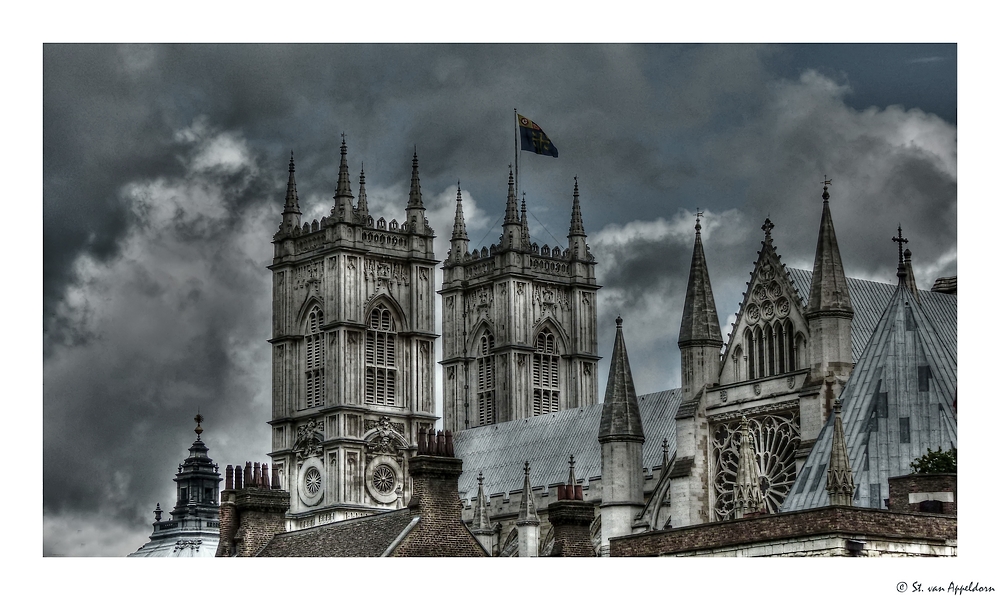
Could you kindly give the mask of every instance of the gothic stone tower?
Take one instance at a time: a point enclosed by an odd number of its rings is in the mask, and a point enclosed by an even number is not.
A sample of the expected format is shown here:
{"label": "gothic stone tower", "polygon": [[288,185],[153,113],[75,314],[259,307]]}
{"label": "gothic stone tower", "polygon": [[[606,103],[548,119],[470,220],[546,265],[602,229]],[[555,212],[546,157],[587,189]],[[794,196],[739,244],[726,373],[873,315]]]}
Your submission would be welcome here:
{"label": "gothic stone tower", "polygon": [[578,187],[575,183],[567,249],[531,243],[524,200],[518,214],[513,175],[509,172],[506,208],[501,243],[470,251],[459,190],[450,253],[443,266],[442,304],[443,312],[442,324],[444,400],[444,427],[454,431],[595,404],[597,400],[597,386],[596,283],[594,268],[596,263],[587,246],[580,207]]}
{"label": "gothic stone tower", "polygon": [[348,174],[346,144],[342,143],[339,179],[330,216],[301,224],[293,162],[289,167],[289,177],[281,226],[274,237],[273,280],[273,352],[272,461],[290,493],[289,530],[404,506],[412,492],[406,464],[416,446],[417,431],[434,425],[434,276],[433,233],[424,216],[416,154],[413,159],[410,193],[403,224],[368,215],[364,173],[360,176],[358,202],[354,206]]}

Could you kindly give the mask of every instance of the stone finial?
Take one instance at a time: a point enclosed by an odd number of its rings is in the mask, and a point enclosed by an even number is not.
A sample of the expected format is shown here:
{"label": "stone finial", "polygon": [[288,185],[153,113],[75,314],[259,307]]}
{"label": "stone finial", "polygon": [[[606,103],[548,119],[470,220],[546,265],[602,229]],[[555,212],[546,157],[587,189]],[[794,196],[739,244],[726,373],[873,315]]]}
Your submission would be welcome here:
{"label": "stone finial", "polygon": [[841,402],[839,398],[834,401],[834,427],[829,464],[827,475],[827,488],[830,505],[853,506],[854,487],[853,474],[850,464],[843,428],[841,413]]}
{"label": "stone finial", "polygon": [[529,462],[525,460],[524,467],[524,478],[521,503],[517,524],[528,523],[532,523],[536,524],[540,522],[537,513],[533,496],[530,479],[530,469]]}
{"label": "stone finial", "polygon": [[[456,201],[456,209],[452,236],[451,241],[463,240],[467,242],[469,241],[464,216],[460,183],[459,181],[457,192]],[[453,257],[459,259],[462,257]]]}
{"label": "stone finial", "polygon": [[415,146],[412,162],[411,180],[407,208],[423,208],[422,197],[419,177],[418,158]]}
{"label": "stone finial", "polygon": [[511,170],[509,173],[507,199],[503,224],[505,226],[521,223],[518,218],[516,192],[515,193],[513,173]]}
{"label": "stone finial", "polygon": [[359,181],[359,193],[357,206],[356,210],[362,224],[366,223],[369,212],[367,200],[365,175],[363,163],[362,162]]}
{"label": "stone finial", "polygon": [[154,517],[157,522],[161,521],[162,511],[158,502],[154,511]]}
{"label": "stone finial", "polygon": [[569,231],[569,236],[584,236],[586,235],[582,218],[582,213],[579,198],[578,179],[574,175],[574,183],[573,200],[571,216],[571,221]]}
{"label": "stone finial", "polygon": [[196,423],[196,427],[194,430],[197,436],[197,440],[200,441],[200,436],[203,431],[201,424],[204,420],[202,416],[199,412],[194,419]]}
{"label": "stone finial", "polygon": [[342,143],[340,147],[340,162],[339,167],[337,188],[335,196],[338,200],[341,198],[353,198],[350,186],[347,159],[346,135],[342,133]]}

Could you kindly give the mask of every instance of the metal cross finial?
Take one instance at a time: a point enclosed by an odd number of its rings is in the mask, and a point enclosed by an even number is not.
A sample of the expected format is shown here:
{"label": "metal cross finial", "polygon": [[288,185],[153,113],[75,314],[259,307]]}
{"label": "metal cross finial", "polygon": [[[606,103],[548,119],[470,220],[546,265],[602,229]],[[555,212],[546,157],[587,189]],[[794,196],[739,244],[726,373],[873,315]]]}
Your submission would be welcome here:
{"label": "metal cross finial", "polygon": [[664,438],[662,443],[662,447],[665,453],[666,452],[668,451],[668,440],[665,438]]}
{"label": "metal cross finial", "polygon": [[825,202],[829,200],[829,195],[828,190],[827,192],[828,187],[832,185],[832,179],[827,178],[825,174],[823,184],[824,184],[823,193],[822,197]]}
{"label": "metal cross finial", "polygon": [[902,264],[903,262],[903,244],[908,243],[908,239],[902,237],[901,228],[901,223],[898,227],[898,236],[892,238],[892,241],[897,242],[898,246],[899,258],[899,263]]}
{"label": "metal cross finial", "polygon": [[570,468],[573,469],[575,464],[575,460],[573,455],[571,455],[569,461]]}
{"label": "metal cross finial", "polygon": [[696,208],[696,232],[700,232],[701,229],[700,220],[704,213],[702,212],[700,208]]}
{"label": "metal cross finial", "polygon": [[481,470],[477,478],[480,487],[481,487],[484,480],[484,478],[482,472]]}
{"label": "metal cross finial", "polygon": [[525,461],[524,466],[524,471],[526,478],[528,475],[530,470],[528,461]]}

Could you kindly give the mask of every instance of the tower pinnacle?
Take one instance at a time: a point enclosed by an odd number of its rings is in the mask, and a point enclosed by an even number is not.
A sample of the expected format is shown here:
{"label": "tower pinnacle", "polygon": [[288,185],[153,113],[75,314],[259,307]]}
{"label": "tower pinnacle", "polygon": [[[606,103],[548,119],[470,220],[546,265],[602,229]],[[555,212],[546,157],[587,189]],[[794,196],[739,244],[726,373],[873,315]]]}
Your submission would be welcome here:
{"label": "tower pinnacle", "polygon": [[841,415],[841,402],[839,398],[834,401],[834,430],[827,479],[827,489],[829,496],[830,505],[853,506],[854,485],[853,474],[849,462]]}

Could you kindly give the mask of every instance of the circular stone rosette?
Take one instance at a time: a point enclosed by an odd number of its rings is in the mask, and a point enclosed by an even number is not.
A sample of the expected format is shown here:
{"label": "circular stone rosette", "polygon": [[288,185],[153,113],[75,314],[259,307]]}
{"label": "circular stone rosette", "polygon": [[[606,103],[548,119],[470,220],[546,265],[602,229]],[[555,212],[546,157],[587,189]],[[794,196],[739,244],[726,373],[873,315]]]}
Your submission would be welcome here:
{"label": "circular stone rosette", "polygon": [[768,295],[772,298],[776,298],[781,295],[781,288],[780,284],[776,281],[769,283],[767,289]]}
{"label": "circular stone rosette", "polygon": [[401,468],[393,457],[385,455],[379,455],[371,459],[366,469],[366,487],[371,496],[377,501],[384,504],[394,503],[397,499],[398,495],[396,490],[400,487],[403,481]]}
{"label": "circular stone rosette", "polygon": [[747,306],[746,312],[748,323],[754,323],[758,321],[760,317],[760,307],[755,304],[751,304]]}
{"label": "circular stone rosette", "polygon": [[298,491],[300,500],[307,506],[314,506],[320,503],[324,495],[324,466],[321,460],[316,457],[310,457],[303,462],[298,472]]}
{"label": "circular stone rosette", "polygon": [[772,302],[768,300],[763,303],[761,307],[761,311],[763,316],[766,320],[770,320],[774,315],[774,306]]}
{"label": "circular stone rosette", "polygon": [[790,307],[789,300],[784,297],[780,297],[775,303],[775,307],[778,315],[783,317],[788,315],[790,311]]}

